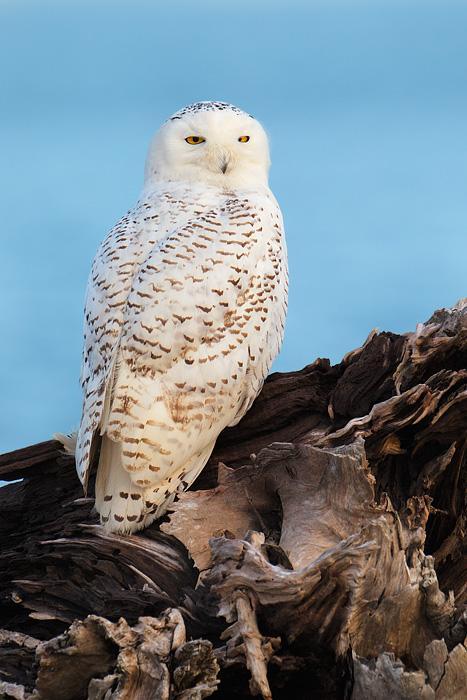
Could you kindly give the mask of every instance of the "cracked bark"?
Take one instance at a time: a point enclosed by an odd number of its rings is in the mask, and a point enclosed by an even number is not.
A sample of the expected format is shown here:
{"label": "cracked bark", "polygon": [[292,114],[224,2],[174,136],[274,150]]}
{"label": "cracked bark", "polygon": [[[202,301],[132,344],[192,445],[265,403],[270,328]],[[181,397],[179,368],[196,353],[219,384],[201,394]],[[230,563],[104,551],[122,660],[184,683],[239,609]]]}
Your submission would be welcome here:
{"label": "cracked bark", "polygon": [[265,698],[318,698],[322,700],[447,699],[464,698],[467,679],[466,453],[467,449],[467,302],[463,299],[453,308],[435,312],[428,322],[406,336],[372,332],[363,347],[349,353],[338,366],[321,359],[299,372],[270,376],[253,407],[238,426],[220,435],[213,456],[192,490],[181,494],[168,518],[133,537],[107,535],[97,523],[92,499],[82,497],[71,459],[61,454],[52,440],[0,457],[0,479],[23,479],[0,490],[2,552],[0,556],[0,698],[112,700],[137,697],[194,700],[215,694],[224,700],[259,695]]}

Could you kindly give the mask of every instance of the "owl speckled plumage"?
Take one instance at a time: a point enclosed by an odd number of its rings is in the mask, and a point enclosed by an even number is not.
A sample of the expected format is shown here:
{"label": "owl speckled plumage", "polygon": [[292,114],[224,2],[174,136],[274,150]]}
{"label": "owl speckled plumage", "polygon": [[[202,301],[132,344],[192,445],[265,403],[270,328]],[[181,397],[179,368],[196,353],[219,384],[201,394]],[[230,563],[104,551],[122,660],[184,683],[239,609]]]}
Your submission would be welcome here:
{"label": "owl speckled plumage", "polygon": [[270,163],[267,138],[259,122],[234,106],[217,102],[201,102],[182,109],[164,123],[151,142],[146,163],[145,182],[139,202],[114,227],[99,248],[89,278],[85,306],[85,332],[81,381],[84,393],[83,411],[76,447],[77,474],[86,487],[93,451],[101,435],[101,447],[96,486],[96,507],[107,530],[129,533],[146,526],[165,511],[179,490],[185,490],[201,472],[211,453],[218,435],[225,427],[235,425],[252,405],[281,346],[286,312],[288,275],[281,212],[266,182]]}

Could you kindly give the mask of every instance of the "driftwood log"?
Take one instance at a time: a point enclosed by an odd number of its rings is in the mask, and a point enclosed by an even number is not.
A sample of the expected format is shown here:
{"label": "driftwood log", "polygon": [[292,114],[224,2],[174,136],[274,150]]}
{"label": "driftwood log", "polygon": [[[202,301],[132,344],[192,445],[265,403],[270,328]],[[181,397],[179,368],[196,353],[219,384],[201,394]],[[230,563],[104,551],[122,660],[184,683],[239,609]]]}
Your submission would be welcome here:
{"label": "driftwood log", "polygon": [[221,434],[209,463],[192,489],[180,495],[167,518],[135,536],[109,535],[98,525],[92,498],[83,498],[72,460],[51,440],[0,457],[0,479],[17,482],[1,488],[0,627],[0,697],[19,700],[112,700],[133,699],[200,700],[214,694],[223,700],[249,697],[336,700],[465,700],[467,696],[467,299],[452,308],[439,311],[409,335],[372,332],[365,343],[334,366],[322,358],[298,372],[271,375],[251,410],[238,426]]}

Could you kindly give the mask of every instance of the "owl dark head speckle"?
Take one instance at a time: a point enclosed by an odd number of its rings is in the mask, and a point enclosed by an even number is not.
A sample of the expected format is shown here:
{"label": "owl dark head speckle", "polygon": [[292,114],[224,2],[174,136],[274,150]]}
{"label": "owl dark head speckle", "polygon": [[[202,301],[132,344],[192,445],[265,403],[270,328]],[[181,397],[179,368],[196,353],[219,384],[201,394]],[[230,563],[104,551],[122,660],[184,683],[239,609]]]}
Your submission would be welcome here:
{"label": "owl dark head speckle", "polygon": [[[185,114],[191,114],[204,111],[216,111],[229,110],[239,114],[247,114],[233,105],[228,103],[213,101],[207,101],[205,102],[198,102],[187,106],[176,112],[169,120],[181,119]],[[253,119],[253,115],[246,115]]]}

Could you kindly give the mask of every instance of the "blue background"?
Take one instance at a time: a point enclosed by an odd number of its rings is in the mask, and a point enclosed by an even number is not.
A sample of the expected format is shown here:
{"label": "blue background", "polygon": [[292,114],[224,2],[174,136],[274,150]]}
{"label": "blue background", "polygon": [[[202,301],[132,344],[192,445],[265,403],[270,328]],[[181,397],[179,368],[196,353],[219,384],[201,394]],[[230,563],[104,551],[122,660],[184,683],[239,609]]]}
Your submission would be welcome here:
{"label": "blue background", "polygon": [[1,397],[0,453],[49,438],[53,431],[68,431],[78,425],[81,400],[79,385],[83,298],[90,265],[102,237],[140,195],[147,144],[161,123],[176,110],[200,99],[232,102],[257,117],[270,135],[272,156],[271,185],[284,213],[290,261],[291,291],[285,342],[274,370],[297,370],[321,356],[338,362],[346,352],[362,344],[371,329],[410,332],[436,308],[450,306],[467,293],[466,265],[467,97],[467,3],[463,0],[364,0],[188,2],[48,1],[0,0],[0,113],[1,305],[0,383]]}

